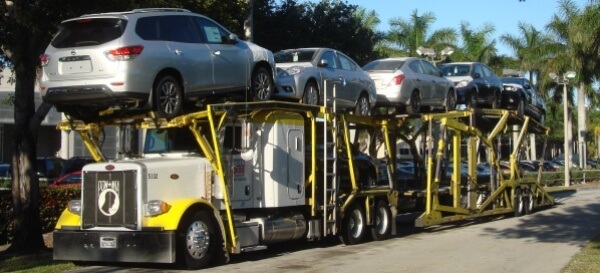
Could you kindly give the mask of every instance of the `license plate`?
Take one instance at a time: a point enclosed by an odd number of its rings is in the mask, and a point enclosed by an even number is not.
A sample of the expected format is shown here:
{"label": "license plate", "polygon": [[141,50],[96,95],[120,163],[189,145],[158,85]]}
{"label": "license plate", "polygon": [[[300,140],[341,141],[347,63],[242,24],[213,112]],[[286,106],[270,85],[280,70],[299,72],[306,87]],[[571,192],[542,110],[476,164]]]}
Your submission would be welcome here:
{"label": "license plate", "polygon": [[104,248],[113,249],[117,248],[117,239],[118,238],[110,236],[112,237],[100,237],[100,248]]}

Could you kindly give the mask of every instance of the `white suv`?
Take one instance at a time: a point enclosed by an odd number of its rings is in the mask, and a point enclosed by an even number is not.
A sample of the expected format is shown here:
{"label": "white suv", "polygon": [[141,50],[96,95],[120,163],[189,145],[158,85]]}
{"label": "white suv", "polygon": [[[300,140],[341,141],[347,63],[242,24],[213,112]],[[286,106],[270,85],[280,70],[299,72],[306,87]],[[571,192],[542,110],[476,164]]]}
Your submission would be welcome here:
{"label": "white suv", "polygon": [[92,120],[104,113],[132,109],[153,110],[159,117],[173,118],[182,112],[184,103],[241,94],[245,100],[269,100],[274,90],[275,63],[272,52],[251,43],[245,42],[219,24],[207,17],[181,9],[141,9],[125,12],[85,15],[62,22],[57,33],[40,59],[43,70],[40,86],[44,101],[54,104],[58,110],[79,119]]}

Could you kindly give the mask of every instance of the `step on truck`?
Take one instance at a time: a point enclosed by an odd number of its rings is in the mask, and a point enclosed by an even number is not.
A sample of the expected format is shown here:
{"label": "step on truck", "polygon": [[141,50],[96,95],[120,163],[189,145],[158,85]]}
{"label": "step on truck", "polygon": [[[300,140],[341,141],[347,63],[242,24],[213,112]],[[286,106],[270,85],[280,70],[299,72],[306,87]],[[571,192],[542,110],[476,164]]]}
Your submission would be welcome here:
{"label": "step on truck", "polygon": [[[383,135],[389,145],[387,127],[394,123],[381,118],[336,113],[325,107],[279,102],[209,104],[206,110],[178,116],[170,120],[158,119],[148,114],[124,118],[112,118],[92,123],[69,119],[60,123],[59,128],[79,133],[89,151],[98,162],[86,165],[82,171],[81,199],[71,201],[58,220],[54,234],[54,259],[81,262],[114,262],[177,263],[190,270],[227,262],[232,254],[264,249],[270,244],[298,240],[317,240],[336,235],[346,244],[357,244],[367,240],[383,240],[395,233],[396,202],[398,194],[393,183],[378,180],[378,167],[370,157],[360,152],[358,147],[364,133],[374,132]],[[116,126],[123,135],[138,133],[143,135],[143,151],[139,152],[123,141],[121,158],[108,160],[102,152],[102,133],[106,126]],[[394,168],[388,168],[392,177]],[[393,163],[393,155],[387,162]]]}

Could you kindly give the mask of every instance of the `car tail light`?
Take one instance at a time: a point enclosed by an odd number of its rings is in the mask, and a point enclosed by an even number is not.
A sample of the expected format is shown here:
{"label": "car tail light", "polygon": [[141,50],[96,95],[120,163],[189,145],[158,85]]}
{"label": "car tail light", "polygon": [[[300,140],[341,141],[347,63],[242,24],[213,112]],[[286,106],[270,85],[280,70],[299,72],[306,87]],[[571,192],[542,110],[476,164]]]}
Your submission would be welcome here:
{"label": "car tail light", "polygon": [[40,62],[42,67],[43,67],[47,66],[50,60],[50,55],[44,54],[40,57]]}
{"label": "car tail light", "polygon": [[140,45],[136,45],[138,46],[133,46],[123,47],[111,50],[104,52],[105,55],[108,59],[113,61],[118,60],[130,60],[134,59],[139,55],[140,55],[143,50],[144,47]]}
{"label": "car tail light", "polygon": [[400,85],[404,79],[404,75],[399,75],[395,77],[394,78],[394,84],[396,85]]}

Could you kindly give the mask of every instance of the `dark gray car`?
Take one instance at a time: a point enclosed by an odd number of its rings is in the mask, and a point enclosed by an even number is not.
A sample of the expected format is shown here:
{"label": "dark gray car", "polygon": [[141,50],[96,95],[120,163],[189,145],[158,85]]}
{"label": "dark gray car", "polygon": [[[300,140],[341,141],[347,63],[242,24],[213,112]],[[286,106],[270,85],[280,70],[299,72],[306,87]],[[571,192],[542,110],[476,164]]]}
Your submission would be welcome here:
{"label": "dark gray car", "polygon": [[443,76],[454,82],[457,93],[457,103],[478,106],[489,107],[496,109],[500,107],[503,84],[499,77],[488,67],[485,64],[477,62],[460,62],[456,63],[448,63],[437,66],[442,72]]}

